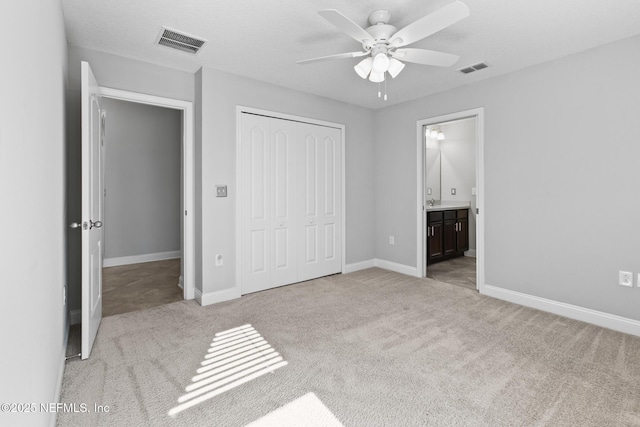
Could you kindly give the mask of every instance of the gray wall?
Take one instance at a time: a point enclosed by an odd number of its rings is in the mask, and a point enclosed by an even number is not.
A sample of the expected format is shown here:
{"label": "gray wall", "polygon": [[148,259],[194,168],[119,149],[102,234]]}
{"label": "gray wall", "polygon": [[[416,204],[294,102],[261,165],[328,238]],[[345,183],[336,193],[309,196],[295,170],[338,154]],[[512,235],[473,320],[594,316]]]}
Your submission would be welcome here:
{"label": "gray wall", "polygon": [[[65,214],[65,89],[67,77],[67,51],[62,9],[59,1],[46,1],[36,5],[31,2],[0,2],[0,34],[4,40],[13,40],[20,34],[20,43],[5,43],[2,54],[4,58],[0,83],[0,192],[2,199],[0,214],[0,258],[2,277],[0,340],[2,347],[0,354],[0,403],[57,402],[56,390],[61,384],[67,326],[67,310],[63,302],[63,291],[65,284],[65,242],[68,229]],[[40,426],[49,425],[53,415],[42,412],[23,414],[1,412],[0,425]]]}
{"label": "gray wall", "polygon": [[[415,267],[416,200],[415,124],[417,120],[478,107],[485,107],[485,229],[486,283],[491,285],[635,319],[640,321],[640,289],[617,286],[618,269],[640,273],[640,254],[635,237],[640,235],[640,199],[638,195],[638,171],[640,123],[640,80],[636,77],[640,64],[640,37],[637,36],[547,63],[375,112],[376,133],[375,170],[376,257]],[[386,240],[389,234],[396,235],[396,244],[391,251]]]}
{"label": "gray wall", "polygon": [[[346,124],[346,179],[346,263],[353,263],[374,258],[373,241],[374,217],[372,213],[374,205],[373,166],[374,153],[373,112],[364,108],[205,68],[196,73],[196,87],[201,88],[202,96],[196,106],[197,114],[196,129],[201,129],[196,140],[196,183],[198,191],[202,198],[197,207],[196,234],[199,238],[196,249],[202,257],[196,260],[197,286],[205,293],[228,289],[235,286],[236,218],[235,148],[236,144],[236,105],[240,105]],[[215,198],[215,184],[227,184],[230,195],[226,198]],[[216,254],[224,254],[224,266],[215,267],[214,258]]]}
{"label": "gray wall", "polygon": [[180,111],[171,109],[104,98],[101,106],[108,112],[105,138],[105,223],[105,259],[180,250],[181,172],[182,119]]}
{"label": "gray wall", "polygon": [[[77,221],[80,217],[80,67],[81,60],[89,62],[99,84],[106,87],[189,101],[194,101],[194,74],[167,68],[111,54],[69,46],[68,64],[69,80],[67,97],[68,135],[67,164],[67,205],[68,215],[71,221]],[[81,282],[80,278],[81,266],[79,261],[80,251],[80,241],[79,234],[71,234],[68,243],[68,259],[67,264],[69,291],[69,305],[71,310],[80,310]]]}
{"label": "gray wall", "polygon": [[[445,140],[440,141],[441,161],[441,176],[442,200],[454,202],[469,202],[471,207],[469,211],[469,249],[476,249],[476,196],[472,196],[472,188],[476,186],[476,118],[472,118],[441,125],[440,126],[445,135]],[[451,188],[456,188],[456,195],[451,195]]]}

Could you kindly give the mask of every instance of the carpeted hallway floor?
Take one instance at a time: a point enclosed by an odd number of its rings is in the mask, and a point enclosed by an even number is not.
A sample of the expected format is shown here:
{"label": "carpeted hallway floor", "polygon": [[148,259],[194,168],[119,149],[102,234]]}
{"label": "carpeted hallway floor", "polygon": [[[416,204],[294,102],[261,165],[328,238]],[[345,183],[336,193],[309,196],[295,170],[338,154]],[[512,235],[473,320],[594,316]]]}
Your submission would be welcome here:
{"label": "carpeted hallway floor", "polygon": [[[345,426],[605,426],[640,425],[640,338],[486,297],[466,288],[374,268],[344,275],[337,275],[249,295],[233,301],[202,307],[191,300],[104,318],[90,360],[69,360],[65,369],[61,403],[87,403],[91,413],[59,413],[58,426],[244,426],[263,417],[303,397],[323,410],[294,411],[299,418],[283,425],[308,426],[319,419],[313,413],[330,413]],[[216,333],[250,323],[289,364],[179,413],[174,419],[167,414],[190,383]],[[109,406],[109,413],[93,413],[94,404]]]}

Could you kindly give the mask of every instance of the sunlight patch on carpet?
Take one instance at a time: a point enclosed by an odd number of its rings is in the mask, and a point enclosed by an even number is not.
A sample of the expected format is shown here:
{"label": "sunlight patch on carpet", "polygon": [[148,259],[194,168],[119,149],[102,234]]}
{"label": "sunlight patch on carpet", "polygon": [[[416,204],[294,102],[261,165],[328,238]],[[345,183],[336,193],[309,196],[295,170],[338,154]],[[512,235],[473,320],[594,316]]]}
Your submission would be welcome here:
{"label": "sunlight patch on carpet", "polygon": [[191,384],[186,386],[184,395],[178,398],[178,405],[169,411],[167,415],[174,416],[187,409],[247,382],[287,365],[287,363],[250,324],[216,333],[200,367],[196,371],[197,375],[193,376]]}
{"label": "sunlight patch on carpet", "polygon": [[343,425],[315,394],[311,392],[275,410],[255,421],[245,427],[297,427],[301,426],[310,427],[343,427]]}

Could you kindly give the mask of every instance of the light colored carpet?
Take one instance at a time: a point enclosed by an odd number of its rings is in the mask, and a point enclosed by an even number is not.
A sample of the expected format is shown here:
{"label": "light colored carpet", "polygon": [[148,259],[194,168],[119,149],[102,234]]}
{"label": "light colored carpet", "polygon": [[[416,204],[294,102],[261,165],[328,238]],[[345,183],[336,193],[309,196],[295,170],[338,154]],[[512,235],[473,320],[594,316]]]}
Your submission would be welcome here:
{"label": "light colored carpet", "polygon": [[[203,308],[190,300],[103,319],[90,360],[70,360],[65,369],[61,402],[109,405],[109,413],[59,413],[59,426],[211,426],[278,425],[286,413],[295,418],[284,425],[405,426],[517,426],[607,426],[640,425],[640,338],[486,297],[467,289],[427,279],[419,279],[375,268],[344,275],[337,275],[245,296],[240,299]],[[167,416],[194,376],[216,333],[250,323],[289,364],[183,411],[174,418]],[[327,422],[316,422],[321,415]]]}

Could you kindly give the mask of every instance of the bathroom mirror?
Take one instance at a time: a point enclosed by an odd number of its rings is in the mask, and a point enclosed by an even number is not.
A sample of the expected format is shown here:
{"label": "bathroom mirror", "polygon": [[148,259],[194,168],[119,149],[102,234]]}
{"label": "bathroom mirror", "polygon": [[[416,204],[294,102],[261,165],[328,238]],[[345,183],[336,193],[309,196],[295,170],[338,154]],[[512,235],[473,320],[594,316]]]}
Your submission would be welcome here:
{"label": "bathroom mirror", "polygon": [[426,172],[425,177],[425,190],[424,192],[426,201],[433,199],[437,201],[441,201],[441,152],[439,148],[433,148],[427,147],[425,155],[425,168]]}

